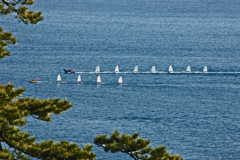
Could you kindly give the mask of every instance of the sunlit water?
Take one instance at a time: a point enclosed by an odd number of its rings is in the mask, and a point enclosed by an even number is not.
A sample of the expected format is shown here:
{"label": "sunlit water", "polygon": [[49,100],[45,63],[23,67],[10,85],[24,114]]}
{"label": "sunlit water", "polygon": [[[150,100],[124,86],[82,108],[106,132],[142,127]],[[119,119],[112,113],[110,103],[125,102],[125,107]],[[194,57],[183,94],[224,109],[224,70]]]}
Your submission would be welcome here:
{"label": "sunlit water", "polygon": [[[140,137],[151,139],[152,147],[163,144],[167,146],[167,151],[173,154],[180,154],[185,160],[200,159],[219,159],[219,155],[226,159],[231,156],[235,159],[240,159],[240,101],[239,97],[240,89],[240,9],[240,1],[234,0],[199,0],[152,0],[148,1],[138,0],[129,1],[125,0],[91,0],[87,1],[79,0],[53,1],[37,1],[35,9],[43,11],[45,19],[36,26],[20,24],[10,16],[6,18],[1,17],[0,24],[4,30],[12,31],[20,44],[11,48],[13,56],[4,58],[0,62],[0,83],[7,84],[10,80],[16,87],[23,86],[26,90],[22,97],[31,96],[42,99],[58,97],[66,98],[72,103],[73,108],[60,116],[53,116],[53,122],[49,124],[28,118],[29,123],[25,128],[41,141],[52,138],[57,141],[64,139],[75,142],[81,147],[88,143],[93,144],[93,140],[96,135],[105,133],[109,135],[116,129],[123,133],[133,134],[135,130],[140,133]],[[93,150],[97,155],[96,159],[100,160],[107,159],[132,159],[127,155],[106,153],[100,148],[94,145]],[[102,85],[96,85],[97,76],[94,72],[98,64],[101,69]],[[63,74],[64,69],[74,68],[76,74]],[[28,82],[32,79],[36,79],[38,76],[40,82],[34,85]],[[62,84],[56,84],[57,74],[61,74]],[[169,75],[168,70],[169,65],[173,66],[175,73]],[[139,74],[133,74],[133,69],[137,64],[139,68]],[[186,68],[190,64],[193,73],[186,74]],[[201,73],[206,64],[210,73],[205,74]],[[83,84],[77,85],[77,78],[80,73]],[[152,66],[156,66],[157,73],[153,75],[150,71]],[[114,74],[115,65],[119,65],[120,73]],[[118,85],[118,79],[121,75],[123,79],[123,85]]]}

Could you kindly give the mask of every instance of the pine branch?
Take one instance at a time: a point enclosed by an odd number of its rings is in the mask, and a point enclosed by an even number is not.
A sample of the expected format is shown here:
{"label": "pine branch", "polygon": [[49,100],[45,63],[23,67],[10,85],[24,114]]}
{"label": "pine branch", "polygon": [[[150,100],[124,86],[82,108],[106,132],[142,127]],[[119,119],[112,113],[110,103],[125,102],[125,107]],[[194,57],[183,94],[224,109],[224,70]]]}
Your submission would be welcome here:
{"label": "pine branch", "polygon": [[[43,18],[41,11],[35,12],[30,9],[29,11],[27,7],[25,6],[30,5],[34,5],[34,0],[25,0],[11,1],[9,2],[5,0],[1,0],[3,5],[2,6],[0,2],[0,13],[6,15],[7,15],[14,12],[18,14],[17,15],[15,18],[17,18],[21,21],[26,24],[33,23],[31,24],[36,24],[44,19]],[[8,8],[4,8],[4,5],[8,6],[6,7]],[[15,7],[19,6],[18,7],[18,8]]]}
{"label": "pine branch", "polygon": [[5,1],[6,0],[1,0],[4,4],[9,5],[13,5],[14,6],[20,3],[21,0],[16,1],[15,0],[13,4],[13,1],[9,2]]}
{"label": "pine branch", "polygon": [[[4,4],[11,8],[13,11],[17,12],[17,10],[13,7],[11,7],[17,4],[18,3],[13,3],[5,1],[6,0],[1,0]],[[19,1],[20,3],[20,0]]]}
{"label": "pine branch", "polygon": [[12,148],[16,149],[21,152],[28,155],[39,159],[37,156],[30,153],[26,152],[20,148],[12,144],[4,137],[4,133],[0,131],[0,136],[4,141],[6,144]]}

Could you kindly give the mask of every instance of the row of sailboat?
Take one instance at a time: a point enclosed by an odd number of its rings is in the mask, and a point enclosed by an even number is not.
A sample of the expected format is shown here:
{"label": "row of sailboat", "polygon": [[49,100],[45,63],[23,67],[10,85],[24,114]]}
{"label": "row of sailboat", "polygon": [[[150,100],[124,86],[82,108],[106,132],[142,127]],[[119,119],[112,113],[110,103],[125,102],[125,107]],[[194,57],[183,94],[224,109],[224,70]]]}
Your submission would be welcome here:
{"label": "row of sailboat", "polygon": [[[173,68],[170,64],[168,71],[170,73],[174,73],[173,70]],[[152,66],[151,71],[151,73],[156,73],[156,67],[154,66]],[[123,84],[122,76],[120,76],[118,82],[119,84]],[[118,64],[115,68],[115,73],[119,73],[119,67]],[[186,69],[186,72],[189,73],[191,72],[191,68],[189,65]],[[101,79],[100,74],[97,78],[97,83],[101,84],[99,83],[101,83]],[[96,73],[100,73],[100,68],[101,67],[97,66],[95,72]],[[138,66],[135,66],[134,70],[133,71],[134,73],[138,73]],[[57,82],[61,82],[61,75],[59,74],[57,78]],[[77,81],[78,83],[82,83],[81,81],[81,77],[79,74]],[[207,67],[206,65],[203,69],[203,73],[207,73]]]}
{"label": "row of sailboat", "polygon": [[[170,65],[168,69],[169,74],[170,73],[174,73],[172,65]],[[100,66],[97,66],[95,70],[95,73],[99,74],[100,72]],[[151,71],[151,73],[156,73],[157,71],[156,72],[156,67],[154,66],[152,66]],[[191,67],[189,66],[187,66],[186,71],[187,73],[191,73]],[[121,73],[119,72],[119,68],[118,64],[115,68],[115,73]],[[135,66],[133,72],[134,73],[138,73],[138,66]],[[207,73],[208,71],[208,70],[206,65],[203,69],[203,73]]]}
{"label": "row of sailboat", "polygon": [[[122,76],[120,76],[118,80],[119,85],[120,84],[123,84]],[[101,79],[100,74],[97,78],[97,83],[100,84],[101,84]],[[79,74],[77,81],[80,85],[81,82],[82,84],[81,77]],[[59,82],[60,84],[61,80],[61,75],[59,74],[57,78],[57,82]]]}

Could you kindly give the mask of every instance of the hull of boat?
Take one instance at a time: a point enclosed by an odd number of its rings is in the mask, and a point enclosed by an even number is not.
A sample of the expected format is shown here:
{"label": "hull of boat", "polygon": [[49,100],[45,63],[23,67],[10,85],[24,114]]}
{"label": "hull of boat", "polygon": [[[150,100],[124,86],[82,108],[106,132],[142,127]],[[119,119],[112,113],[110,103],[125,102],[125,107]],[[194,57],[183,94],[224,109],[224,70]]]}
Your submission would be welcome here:
{"label": "hull of boat", "polygon": [[66,73],[74,73],[74,71],[69,69],[70,70],[66,70],[64,69],[62,70]]}

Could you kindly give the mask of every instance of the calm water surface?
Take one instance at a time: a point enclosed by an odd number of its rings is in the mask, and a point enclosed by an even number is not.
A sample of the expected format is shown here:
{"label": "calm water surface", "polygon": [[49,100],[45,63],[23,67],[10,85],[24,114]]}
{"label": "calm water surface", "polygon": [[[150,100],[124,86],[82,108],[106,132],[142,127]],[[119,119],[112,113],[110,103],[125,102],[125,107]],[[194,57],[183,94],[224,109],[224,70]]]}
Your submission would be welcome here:
{"label": "calm water surface", "polygon": [[[239,97],[240,91],[240,0],[167,0],[151,0],[147,1],[141,0],[93,0],[85,1],[81,0],[51,1],[37,1],[34,9],[43,11],[45,19],[36,26],[20,24],[10,16],[6,18],[1,17],[0,24],[4,29],[13,32],[20,44],[11,48],[13,56],[5,58],[0,61],[0,83],[7,84],[10,80],[16,87],[23,86],[26,90],[22,97],[31,96],[43,99],[56,97],[67,98],[74,107],[60,116],[53,116],[53,122],[49,124],[28,118],[29,124],[24,128],[37,137],[40,141],[52,138],[57,141],[64,139],[75,142],[81,147],[88,143],[93,144],[93,140],[96,135],[105,133],[109,135],[116,129],[123,133],[133,134],[135,130],[140,133],[140,137],[151,139],[152,147],[163,144],[167,146],[167,151],[173,154],[180,154],[185,160],[200,159],[218,159],[219,155],[226,159],[231,156],[235,159],[240,159],[240,101]],[[76,72],[93,72],[98,64],[103,72],[113,72],[116,65],[120,66],[120,72],[129,72],[117,74],[110,73],[100,74],[104,84],[96,85],[97,75],[89,73],[81,74],[84,84],[79,85],[76,83],[78,74],[64,74],[62,68],[74,68]],[[131,159],[128,155],[104,153],[102,149],[94,145],[93,150],[97,155],[96,159],[100,160],[109,159]],[[187,74],[183,73],[173,74],[166,73],[170,64],[176,72],[184,72],[189,64],[192,68],[193,73]],[[149,72],[147,73],[131,74],[135,65],[139,65],[139,72]],[[41,82],[37,84],[30,84],[28,80],[39,77]],[[149,73],[153,64],[160,73],[154,74]],[[56,80],[58,74],[61,74],[63,83],[57,85]],[[200,73],[207,64],[210,73],[206,74]],[[123,77],[124,85],[120,86],[117,83],[119,76]]]}

